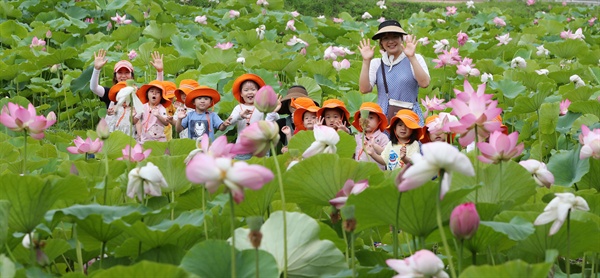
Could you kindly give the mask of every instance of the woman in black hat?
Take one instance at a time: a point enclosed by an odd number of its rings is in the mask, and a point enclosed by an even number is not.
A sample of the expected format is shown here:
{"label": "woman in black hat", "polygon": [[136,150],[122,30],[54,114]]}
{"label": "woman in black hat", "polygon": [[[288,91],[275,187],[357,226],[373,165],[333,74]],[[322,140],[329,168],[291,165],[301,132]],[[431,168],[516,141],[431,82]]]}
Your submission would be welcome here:
{"label": "woman in black hat", "polygon": [[421,126],[424,122],[424,118],[417,100],[419,87],[425,88],[430,84],[430,78],[427,66],[423,57],[415,52],[418,42],[415,36],[409,35],[403,30],[399,22],[395,20],[387,20],[380,24],[377,32],[371,39],[379,41],[379,46],[384,52],[381,58],[373,59],[375,46],[371,46],[370,40],[364,38],[360,43],[359,50],[363,58],[363,62],[359,80],[359,88],[362,93],[370,93],[375,85],[377,86],[378,102],[382,109],[384,114],[388,115],[388,108],[390,108],[390,99],[394,106],[411,109],[419,116]]}

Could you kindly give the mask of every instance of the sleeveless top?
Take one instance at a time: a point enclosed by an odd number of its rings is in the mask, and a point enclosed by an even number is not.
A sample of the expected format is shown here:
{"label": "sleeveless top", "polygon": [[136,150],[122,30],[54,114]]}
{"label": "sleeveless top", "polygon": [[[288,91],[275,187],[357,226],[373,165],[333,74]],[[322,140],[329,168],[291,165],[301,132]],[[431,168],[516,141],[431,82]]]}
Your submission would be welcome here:
{"label": "sleeveless top", "polygon": [[[422,127],[424,124],[424,118],[419,104],[417,100],[418,96],[419,85],[412,72],[409,59],[404,58],[399,64],[393,66],[390,72],[390,67],[384,64],[382,69],[386,71],[389,98],[392,99],[414,103],[413,110],[419,117],[419,123]],[[388,105],[388,97],[387,97],[383,78],[381,64],[376,74],[376,83],[378,95],[378,104],[382,109],[384,114],[387,115]]]}

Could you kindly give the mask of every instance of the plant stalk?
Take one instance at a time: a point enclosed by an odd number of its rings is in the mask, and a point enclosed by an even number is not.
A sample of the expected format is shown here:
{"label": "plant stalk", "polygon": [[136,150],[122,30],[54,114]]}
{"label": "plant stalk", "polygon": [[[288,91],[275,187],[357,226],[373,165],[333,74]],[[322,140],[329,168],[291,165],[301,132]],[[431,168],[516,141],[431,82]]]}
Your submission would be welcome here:
{"label": "plant stalk", "polygon": [[230,190],[229,193],[230,197],[231,221],[231,236],[232,240],[231,253],[231,277],[234,278],[236,277],[236,257],[235,250],[236,252],[235,243],[235,220],[234,205],[234,201],[233,194]]}
{"label": "plant stalk", "polygon": [[282,180],[282,173],[278,161],[276,153],[275,144],[274,142],[271,142],[271,151],[273,155],[274,160],[277,173],[277,177],[279,185],[279,189],[281,197],[281,201],[283,216],[283,238],[284,240],[283,245],[284,259],[284,263],[283,278],[287,278],[288,272],[288,259],[287,236],[287,232],[286,209],[286,204],[285,199],[284,188]]}
{"label": "plant stalk", "polygon": [[442,240],[446,257],[447,257],[451,276],[452,278],[456,278],[456,272],[452,260],[452,256],[450,252],[449,246],[447,242],[446,236],[444,232],[442,219],[441,212],[441,190],[442,182],[445,171],[442,169],[440,172],[440,178],[439,176],[440,184],[438,190],[439,193],[436,199],[436,215],[438,227]]}
{"label": "plant stalk", "polygon": [[567,251],[565,259],[565,263],[566,269],[567,278],[570,278],[570,215],[571,209],[568,210],[567,219]]}

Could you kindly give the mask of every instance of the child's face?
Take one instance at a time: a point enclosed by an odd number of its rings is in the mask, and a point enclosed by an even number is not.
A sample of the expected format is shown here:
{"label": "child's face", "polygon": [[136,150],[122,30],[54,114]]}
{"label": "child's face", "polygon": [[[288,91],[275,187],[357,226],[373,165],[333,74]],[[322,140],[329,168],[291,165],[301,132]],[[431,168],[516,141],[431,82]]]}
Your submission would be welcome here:
{"label": "child's face", "polygon": [[303,118],[303,123],[304,127],[308,130],[313,130],[314,126],[314,124],[316,121],[317,116],[315,112],[312,112],[308,111],[304,113]]}
{"label": "child's face", "polygon": [[441,132],[437,134],[429,133],[429,138],[431,142],[447,142],[447,138],[448,134],[446,133]]}
{"label": "child's face", "polygon": [[116,72],[116,78],[118,82],[127,81],[125,80],[132,79],[132,75],[130,71],[126,68],[122,67]]}
{"label": "child's face", "polygon": [[325,120],[325,125],[330,127],[335,128],[337,124],[341,123],[342,119],[342,114],[341,116],[340,112],[335,109],[326,109],[323,115],[323,116]]}
{"label": "child's face", "polygon": [[398,120],[396,123],[395,130],[394,130],[396,135],[398,139],[406,142],[406,141],[410,140],[410,138],[413,132],[413,130],[407,127],[402,120]]}
{"label": "child's face", "polygon": [[379,126],[380,120],[380,119],[377,114],[371,112],[370,111],[368,119],[368,123],[366,127],[366,131],[367,133],[371,133],[377,130]]}
{"label": "child's face", "polygon": [[203,96],[201,96],[194,99],[194,104],[196,108],[196,110],[205,111],[207,110],[212,103],[212,99],[209,97]]}
{"label": "child's face", "polygon": [[147,92],[147,96],[150,104],[154,105],[155,106],[159,104],[160,103],[162,99],[162,95],[161,90],[155,87],[151,87]]}
{"label": "child's face", "polygon": [[181,94],[181,98],[183,103],[185,103],[186,97],[188,97],[184,94]]}
{"label": "child's face", "polygon": [[259,88],[258,87],[253,81],[246,81],[242,83],[241,90],[241,96],[246,105],[247,104],[252,105],[254,102],[254,97]]}

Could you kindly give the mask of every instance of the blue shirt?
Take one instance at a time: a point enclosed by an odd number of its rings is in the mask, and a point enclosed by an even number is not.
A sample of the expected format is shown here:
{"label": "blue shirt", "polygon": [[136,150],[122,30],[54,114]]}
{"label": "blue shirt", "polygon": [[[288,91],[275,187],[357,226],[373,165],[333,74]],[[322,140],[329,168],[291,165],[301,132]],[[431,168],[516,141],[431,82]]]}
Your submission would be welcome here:
{"label": "blue shirt", "polygon": [[188,128],[188,138],[192,139],[196,139],[207,133],[211,141],[214,141],[214,132],[223,122],[217,114],[213,112],[207,112],[200,114],[195,111],[192,111],[187,113],[186,117],[183,119],[181,124],[183,128]]}

